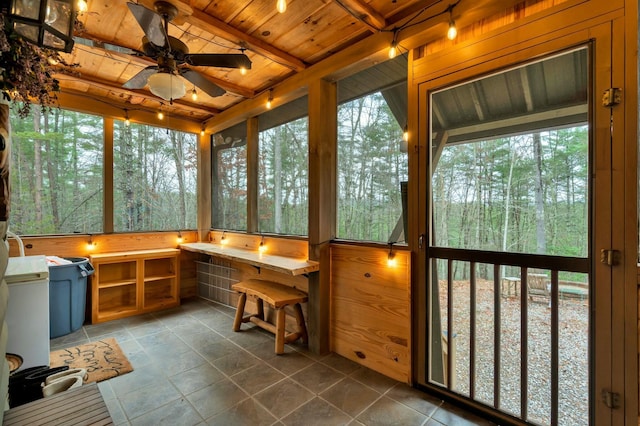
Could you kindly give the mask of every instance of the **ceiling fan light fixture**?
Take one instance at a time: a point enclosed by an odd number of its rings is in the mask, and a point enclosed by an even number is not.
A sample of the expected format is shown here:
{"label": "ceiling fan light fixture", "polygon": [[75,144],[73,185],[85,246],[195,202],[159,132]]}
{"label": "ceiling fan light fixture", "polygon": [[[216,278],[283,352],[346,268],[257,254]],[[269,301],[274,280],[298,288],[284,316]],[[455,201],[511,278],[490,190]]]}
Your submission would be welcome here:
{"label": "ceiling fan light fixture", "polygon": [[147,82],[151,92],[155,95],[165,100],[171,101],[172,100],[182,98],[186,92],[185,86],[182,80],[177,76],[173,74],[165,72],[160,72],[149,76]]}

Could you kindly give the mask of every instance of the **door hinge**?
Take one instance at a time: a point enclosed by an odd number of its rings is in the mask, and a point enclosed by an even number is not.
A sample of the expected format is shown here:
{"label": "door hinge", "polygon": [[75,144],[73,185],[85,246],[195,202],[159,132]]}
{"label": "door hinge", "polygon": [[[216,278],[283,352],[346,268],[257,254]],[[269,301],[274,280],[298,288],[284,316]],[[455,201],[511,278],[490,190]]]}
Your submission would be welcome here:
{"label": "door hinge", "polygon": [[601,394],[601,398],[603,403],[609,408],[611,409],[615,409],[620,407],[620,394],[618,393],[605,390],[603,390]]}
{"label": "door hinge", "polygon": [[605,264],[609,266],[614,266],[619,264],[620,257],[620,253],[618,250],[608,249],[601,249],[601,257],[600,259],[601,263]]}
{"label": "door hinge", "polygon": [[620,88],[610,88],[605,90],[603,94],[602,103],[604,107],[611,107],[617,105],[621,103],[621,99],[622,93]]}

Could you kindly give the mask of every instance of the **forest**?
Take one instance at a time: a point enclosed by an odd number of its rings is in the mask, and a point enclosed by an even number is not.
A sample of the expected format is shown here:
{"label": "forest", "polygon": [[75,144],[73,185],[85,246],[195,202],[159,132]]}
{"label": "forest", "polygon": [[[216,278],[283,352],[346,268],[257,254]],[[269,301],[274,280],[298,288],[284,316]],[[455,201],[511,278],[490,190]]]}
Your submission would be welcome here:
{"label": "forest", "polygon": [[[586,256],[588,248],[588,130],[584,126],[447,146],[432,166],[433,243],[437,246],[569,256]],[[54,108],[46,114],[36,107],[25,120],[12,113],[11,211],[9,224],[14,232],[30,235],[103,232],[103,173],[104,163],[103,118]],[[402,148],[402,130],[379,92],[339,105],[337,238],[387,243],[402,213],[400,184],[408,179],[407,153]],[[197,135],[116,120],[114,124],[114,232],[157,231],[196,228],[197,205],[196,184]],[[308,168],[307,117],[259,132],[259,233],[306,235],[308,224]],[[214,150],[219,187],[214,187],[214,228],[246,231],[246,141],[237,141]],[[220,143],[214,135],[212,145]]]}

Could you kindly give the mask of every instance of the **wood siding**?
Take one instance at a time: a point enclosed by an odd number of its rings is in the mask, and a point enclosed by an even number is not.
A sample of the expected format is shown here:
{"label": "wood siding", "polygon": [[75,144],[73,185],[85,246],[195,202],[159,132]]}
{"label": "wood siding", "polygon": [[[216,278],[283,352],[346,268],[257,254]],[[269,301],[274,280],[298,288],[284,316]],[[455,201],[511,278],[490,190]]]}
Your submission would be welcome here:
{"label": "wood siding", "polygon": [[394,250],[396,263],[393,267],[387,264],[388,250],[377,248],[334,244],[331,248],[331,319],[330,338],[332,351],[349,359],[399,381],[409,383],[411,378],[410,339],[411,322],[410,309],[410,252]]}

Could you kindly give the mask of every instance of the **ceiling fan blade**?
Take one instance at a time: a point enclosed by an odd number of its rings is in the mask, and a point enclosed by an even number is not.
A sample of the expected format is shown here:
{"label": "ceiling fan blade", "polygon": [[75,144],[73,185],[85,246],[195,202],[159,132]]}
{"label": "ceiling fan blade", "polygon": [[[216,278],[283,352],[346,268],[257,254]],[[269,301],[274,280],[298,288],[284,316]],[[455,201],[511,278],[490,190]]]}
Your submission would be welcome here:
{"label": "ceiling fan blade", "polygon": [[155,12],[139,4],[128,2],[127,5],[150,42],[157,46],[162,47],[168,46],[168,38],[163,20],[161,16]]}
{"label": "ceiling fan blade", "polygon": [[225,94],[227,92],[225,90],[211,82],[205,77],[201,74],[193,70],[187,68],[179,69],[180,74],[186,79],[207,94],[212,97],[217,97]]}
{"label": "ceiling fan blade", "polygon": [[159,66],[149,66],[139,72],[126,82],[123,85],[124,88],[131,89],[140,89],[144,88],[147,83],[148,78],[152,75],[158,72]]}
{"label": "ceiling fan blade", "polygon": [[239,68],[243,67],[247,69],[251,69],[251,60],[244,54],[205,54],[186,54],[184,58],[185,62],[191,65],[198,66],[209,66],[231,68]]}

